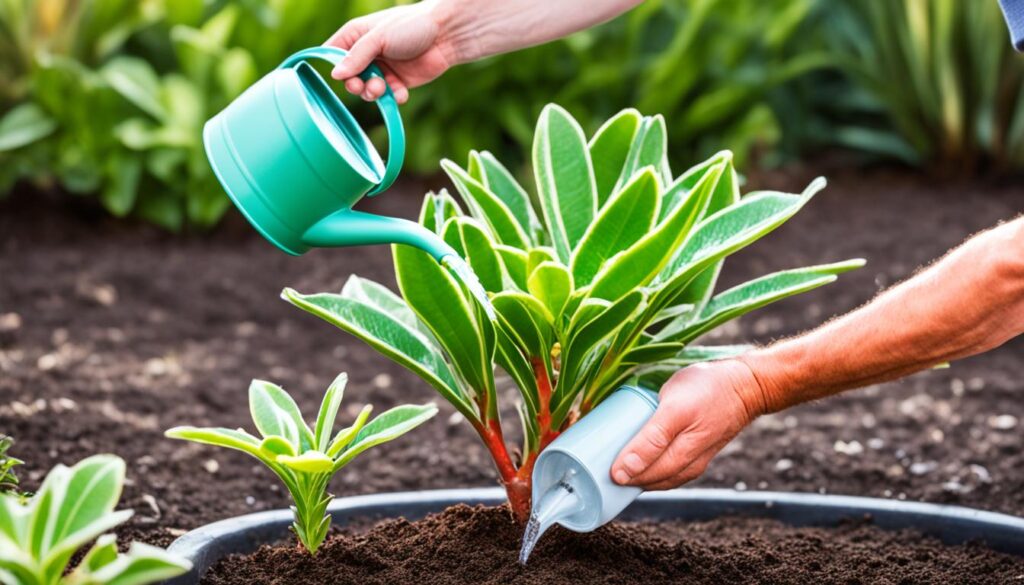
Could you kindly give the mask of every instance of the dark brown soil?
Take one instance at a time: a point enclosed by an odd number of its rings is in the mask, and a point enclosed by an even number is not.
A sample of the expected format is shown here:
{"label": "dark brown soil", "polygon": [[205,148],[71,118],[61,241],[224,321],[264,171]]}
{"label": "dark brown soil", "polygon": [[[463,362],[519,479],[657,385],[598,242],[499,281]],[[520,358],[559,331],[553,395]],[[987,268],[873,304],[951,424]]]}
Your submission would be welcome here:
{"label": "dark brown soil", "polygon": [[312,583],[387,585],[398,583],[437,584],[523,584],[550,585],[570,583],[719,584],[728,583],[817,584],[824,583],[1007,583],[1024,578],[1024,558],[1000,554],[975,545],[951,547],[909,532],[883,532],[864,522],[851,522],[835,529],[793,528],[766,519],[732,518],[706,522],[613,523],[584,536],[557,528],[545,535],[525,568],[517,560],[520,532],[506,508],[469,507],[462,505],[417,522],[390,520],[363,534],[334,536],[314,558],[295,547],[263,547],[250,556],[231,557],[208,571],[203,585],[308,585]]}
{"label": "dark brown soil", "polygon": [[[173,237],[145,227],[110,222],[79,200],[22,192],[0,203],[0,431],[18,439],[12,454],[28,461],[22,474],[31,489],[56,462],[72,463],[95,452],[113,452],[127,459],[129,479],[121,505],[137,511],[120,535],[164,545],[186,530],[225,517],[288,505],[286,496],[269,473],[245,455],[163,439],[162,430],[178,424],[251,426],[244,396],[248,381],[256,376],[277,381],[292,391],[307,414],[315,411],[326,385],[343,369],[352,377],[341,418],[352,417],[366,401],[384,409],[399,402],[440,400],[424,383],[352,338],[277,299],[286,284],[302,291],[338,290],[351,271],[393,285],[389,249],[317,250],[297,259],[275,251],[235,217],[213,235]],[[1024,399],[1024,342],[1018,339],[999,350],[897,383],[877,386],[759,420],[720,456],[696,485],[838,493],[957,503],[1016,514],[1024,513]],[[1024,210],[1024,188],[944,185],[905,175],[850,173],[832,178],[832,185],[789,224],[728,262],[723,286],[776,269],[862,256],[870,260],[866,269],[844,276],[839,283],[765,309],[721,330],[714,341],[768,340],[807,328],[860,304],[974,232]],[[469,427],[444,403],[440,414],[408,439],[385,445],[351,465],[331,485],[337,495],[409,489],[495,485],[490,459]],[[408,184],[368,203],[373,211],[413,217],[423,188]],[[514,390],[506,385],[503,400],[509,437],[515,437]],[[799,190],[801,181],[783,175],[759,179],[760,186]],[[794,542],[811,534],[792,530]]]}

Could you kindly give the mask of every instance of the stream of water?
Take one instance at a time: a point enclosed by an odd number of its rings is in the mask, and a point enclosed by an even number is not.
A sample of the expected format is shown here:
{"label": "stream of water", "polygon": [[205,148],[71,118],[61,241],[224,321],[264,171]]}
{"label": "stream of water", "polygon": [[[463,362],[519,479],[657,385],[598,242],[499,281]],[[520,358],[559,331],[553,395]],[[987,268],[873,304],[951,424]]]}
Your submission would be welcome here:
{"label": "stream of water", "polygon": [[572,472],[570,471],[563,479],[554,485],[533,504],[531,516],[524,533],[519,559],[520,564],[525,566],[531,553],[542,535],[555,523],[559,520],[570,516],[580,511],[584,504],[576,490],[570,482]]}

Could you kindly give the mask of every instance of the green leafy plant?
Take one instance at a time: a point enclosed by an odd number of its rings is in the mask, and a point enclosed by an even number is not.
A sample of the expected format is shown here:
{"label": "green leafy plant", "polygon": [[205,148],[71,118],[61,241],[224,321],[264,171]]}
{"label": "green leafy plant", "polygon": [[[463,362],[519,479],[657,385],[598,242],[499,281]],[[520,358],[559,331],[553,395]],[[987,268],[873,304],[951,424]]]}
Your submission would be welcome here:
{"label": "green leafy plant", "polygon": [[15,466],[23,464],[23,461],[13,457],[8,452],[14,442],[11,437],[0,434],[0,493],[16,492],[19,480],[13,469]]}
{"label": "green leafy plant", "polygon": [[971,174],[991,163],[998,169],[1019,169],[1024,163],[1024,62],[1005,38],[1006,26],[997,2],[966,2],[951,0],[863,2],[858,0],[844,0],[834,3],[828,23],[835,60],[854,85],[844,87],[836,102],[839,110],[853,124],[843,124],[834,129],[834,138],[844,145],[916,165],[931,166],[945,173]]}
{"label": "green leafy plant", "polygon": [[[744,350],[743,346],[707,347],[695,343],[703,335],[730,320],[775,301],[834,281],[838,274],[864,264],[855,260],[773,273],[716,294],[714,288],[724,259],[773,230],[799,211],[826,182],[818,178],[801,194],[762,191],[741,196],[731,154],[724,151],[676,176],[669,170],[665,120],[626,109],[608,121],[588,140],[572,115],[554,104],[544,109],[537,124],[532,152],[539,209],[503,165],[487,152],[471,152],[466,169],[446,160],[441,164],[462,197],[466,211],[446,191],[426,195],[419,219],[465,257],[489,293],[498,317],[493,323],[459,283],[425,253],[399,245],[392,250],[400,297],[377,283],[353,276],[339,294],[303,294],[285,288],[283,298],[352,334],[423,378],[468,419],[491,452],[515,513],[522,519],[528,513],[533,462],[551,441],[625,381],[636,380],[656,387],[669,371],[696,362],[725,357]],[[495,381],[496,367],[509,376],[520,390],[519,412],[525,440],[515,460],[503,437]]]}
{"label": "green leafy plant", "polygon": [[326,492],[330,479],[359,454],[372,447],[399,437],[434,416],[438,410],[435,405],[404,405],[393,408],[367,422],[372,409],[370,405],[364,407],[353,424],[335,433],[333,429],[348,375],[341,373],[326,391],[314,428],[307,425],[293,399],[280,387],[269,382],[254,379],[249,389],[250,410],[260,439],[241,429],[178,427],[166,431],[168,437],[239,450],[257,458],[280,478],[292,496],[294,518],[293,528],[300,541],[311,554],[315,553],[326,537],[332,519],[326,510],[333,497]]}
{"label": "green leafy plant", "polygon": [[[24,502],[12,497],[0,497],[0,581],[6,585],[142,585],[174,577],[189,570],[190,564],[158,548],[134,542],[126,554],[119,554],[114,534],[102,534],[128,519],[133,513],[129,510],[114,511],[122,490],[125,471],[124,461],[112,455],[97,455],[81,461],[73,467],[59,465],[51,470],[37,493]],[[94,544],[84,555],[74,570],[68,572],[69,562],[77,550],[95,539]]]}

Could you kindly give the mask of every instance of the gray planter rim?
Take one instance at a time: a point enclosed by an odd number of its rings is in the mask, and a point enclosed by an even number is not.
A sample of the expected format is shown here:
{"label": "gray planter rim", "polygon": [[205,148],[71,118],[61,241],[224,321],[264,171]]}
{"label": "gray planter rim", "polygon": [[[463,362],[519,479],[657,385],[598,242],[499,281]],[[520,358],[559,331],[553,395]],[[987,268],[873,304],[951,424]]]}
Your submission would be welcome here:
{"label": "gray planter rim", "polygon": [[[997,551],[1024,556],[1024,518],[960,506],[841,495],[697,488],[645,493],[624,512],[620,519],[641,520],[708,520],[723,516],[742,516],[774,519],[791,526],[834,526],[847,519],[871,516],[872,524],[884,530],[913,529],[952,545],[978,541]],[[190,531],[173,542],[170,551],[191,561],[194,566],[190,573],[170,581],[166,585],[196,585],[206,570],[228,555],[250,553],[262,545],[278,541],[285,537],[292,518],[291,510],[272,510],[221,520]],[[404,517],[412,521],[459,503],[493,505],[504,503],[507,497],[503,488],[469,488],[386,493],[336,498],[328,509],[335,523],[342,525],[352,518],[381,518]]]}

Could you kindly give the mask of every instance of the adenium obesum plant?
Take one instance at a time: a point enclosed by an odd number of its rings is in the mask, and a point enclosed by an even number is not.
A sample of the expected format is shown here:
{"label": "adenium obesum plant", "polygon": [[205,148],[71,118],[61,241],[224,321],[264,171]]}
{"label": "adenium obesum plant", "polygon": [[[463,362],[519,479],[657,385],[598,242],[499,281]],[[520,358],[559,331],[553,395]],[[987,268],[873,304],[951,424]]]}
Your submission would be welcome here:
{"label": "adenium obesum plant", "polygon": [[[133,543],[126,554],[119,554],[114,534],[102,534],[125,521],[133,514],[130,510],[113,511],[121,495],[125,473],[125,461],[111,455],[95,455],[71,467],[57,465],[47,476],[38,492],[24,501],[18,497],[0,494],[0,582],[9,585],[143,585],[164,580],[189,571],[191,564],[161,549],[140,543]],[[69,562],[77,550],[95,540],[93,545],[83,556],[74,570],[68,572]]]}
{"label": "adenium obesum plant", "polygon": [[[464,208],[445,191],[427,194],[419,219],[464,256],[488,292],[498,317],[492,322],[458,281],[423,252],[399,245],[392,249],[400,297],[378,284],[353,276],[339,294],[301,294],[286,288],[283,298],[351,333],[422,377],[466,417],[490,450],[516,516],[528,516],[531,475],[536,457],[553,439],[629,379],[656,388],[672,371],[692,363],[731,356],[746,346],[700,346],[694,341],[727,321],[772,302],[834,281],[837,274],[863,265],[861,259],[773,273],[716,294],[715,286],[724,258],[773,230],[795,214],[826,182],[818,178],[801,194],[757,192],[741,196],[730,152],[722,152],[676,176],[668,169],[665,120],[627,109],[606,122],[588,142],[579,124],[563,109],[551,104],[540,115],[533,146],[536,210],[528,193],[491,154],[471,151],[467,169],[447,160],[441,164],[461,196]],[[519,412],[525,438],[515,458],[503,436],[495,388],[496,368],[511,377],[520,390]]]}
{"label": "adenium obesum plant", "polygon": [[326,537],[332,519],[326,509],[334,497],[326,492],[331,478],[358,455],[369,448],[394,439],[418,426],[436,414],[436,405],[400,405],[367,422],[373,406],[366,404],[352,425],[334,433],[333,429],[348,377],[343,372],[332,383],[324,396],[314,427],[307,425],[293,399],[278,385],[255,379],[248,390],[251,415],[261,437],[257,438],[242,429],[179,427],[168,430],[165,436],[244,451],[259,460],[278,476],[288,489],[293,499],[294,530],[299,540],[311,554],[315,553]]}

